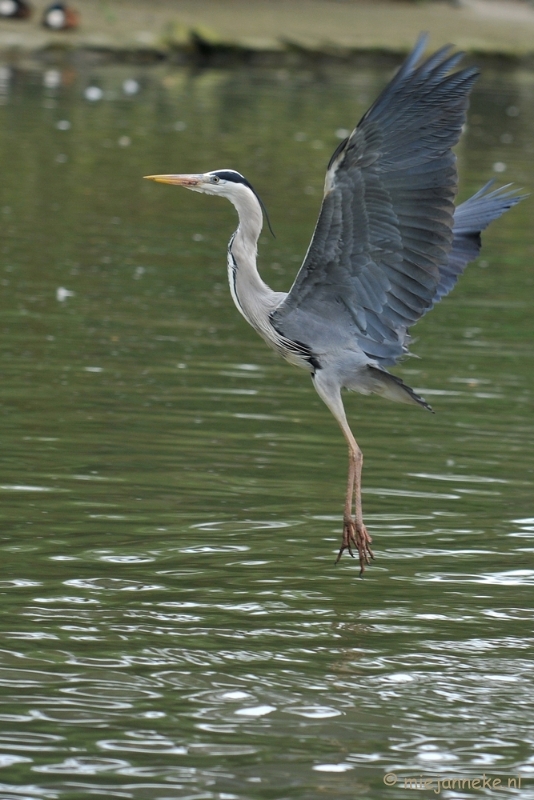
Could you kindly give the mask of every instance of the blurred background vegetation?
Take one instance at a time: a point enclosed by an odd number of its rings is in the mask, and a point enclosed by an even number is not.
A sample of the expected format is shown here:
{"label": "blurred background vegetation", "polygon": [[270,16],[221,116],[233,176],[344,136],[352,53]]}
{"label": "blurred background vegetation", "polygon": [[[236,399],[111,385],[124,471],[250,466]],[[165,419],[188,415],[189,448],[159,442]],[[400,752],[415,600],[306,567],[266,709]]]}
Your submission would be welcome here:
{"label": "blurred background vegetation", "polygon": [[71,5],[80,13],[79,25],[73,30],[56,32],[43,28],[40,23],[44,11],[50,3],[45,0],[16,0],[31,5],[34,13],[26,20],[0,20],[0,51],[7,57],[67,58],[75,52],[83,51],[110,58],[186,60],[199,57],[236,58],[263,58],[294,59],[303,53],[346,59],[361,51],[407,52],[420,30],[429,31],[434,45],[452,41],[461,48],[480,53],[490,53],[530,60],[534,51],[534,7],[526,0],[386,0],[211,0],[72,0]]}

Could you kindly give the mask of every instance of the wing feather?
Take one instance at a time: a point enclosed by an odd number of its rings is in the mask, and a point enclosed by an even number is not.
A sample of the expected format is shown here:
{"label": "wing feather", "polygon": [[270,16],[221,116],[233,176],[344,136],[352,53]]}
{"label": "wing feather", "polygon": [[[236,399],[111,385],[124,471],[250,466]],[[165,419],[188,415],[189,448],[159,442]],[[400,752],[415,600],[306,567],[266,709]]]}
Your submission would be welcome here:
{"label": "wing feather", "polygon": [[451,54],[451,47],[443,48],[420,63],[427,40],[422,36],[406,61],[349,137],[338,146],[329,163],[321,212],[305,260],[288,295],[271,317],[273,325],[287,338],[302,340],[305,331],[308,345],[319,353],[355,342],[367,355],[383,365],[395,362],[404,351],[408,326],[418,320],[433,303],[453,246],[453,203],[457,188],[456,162],[451,149],[458,140],[468,104],[468,95],[478,73],[473,68],[451,73],[463,54]]}

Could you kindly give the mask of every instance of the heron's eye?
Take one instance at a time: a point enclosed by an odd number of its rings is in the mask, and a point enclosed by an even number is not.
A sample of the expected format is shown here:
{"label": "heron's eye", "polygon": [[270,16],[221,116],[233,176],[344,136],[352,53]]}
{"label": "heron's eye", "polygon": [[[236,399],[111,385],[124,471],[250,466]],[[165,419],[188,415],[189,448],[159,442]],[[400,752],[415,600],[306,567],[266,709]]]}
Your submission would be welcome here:
{"label": "heron's eye", "polygon": [[212,176],[211,177],[211,182],[216,184],[220,183],[220,179],[218,176],[214,175]]}

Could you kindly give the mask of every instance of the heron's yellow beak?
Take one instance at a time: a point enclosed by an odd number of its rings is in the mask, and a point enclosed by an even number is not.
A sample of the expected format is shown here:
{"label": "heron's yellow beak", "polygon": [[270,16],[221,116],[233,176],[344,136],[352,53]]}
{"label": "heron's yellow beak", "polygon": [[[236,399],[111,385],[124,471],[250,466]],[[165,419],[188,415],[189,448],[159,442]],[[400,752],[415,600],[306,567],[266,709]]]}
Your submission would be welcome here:
{"label": "heron's yellow beak", "polygon": [[145,179],[151,180],[157,182],[182,186],[189,188],[193,188],[199,186],[203,179],[203,175],[197,174],[190,174],[174,175],[156,175],[144,176]]}

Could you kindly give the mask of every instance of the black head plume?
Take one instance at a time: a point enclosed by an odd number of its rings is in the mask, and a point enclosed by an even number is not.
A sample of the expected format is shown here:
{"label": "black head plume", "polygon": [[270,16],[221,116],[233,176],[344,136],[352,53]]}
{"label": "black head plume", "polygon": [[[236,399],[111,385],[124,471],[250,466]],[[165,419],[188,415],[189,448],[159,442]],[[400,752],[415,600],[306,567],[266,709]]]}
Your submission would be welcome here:
{"label": "black head plume", "polygon": [[216,170],[209,174],[216,175],[223,180],[235,183],[240,183],[248,187],[253,193],[257,199],[264,215],[273,238],[276,238],[270,220],[267,210],[261,198],[254,188],[246,178],[236,171],[232,170]]}

